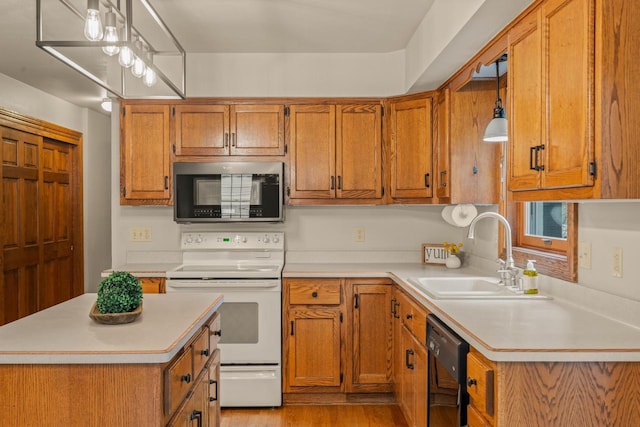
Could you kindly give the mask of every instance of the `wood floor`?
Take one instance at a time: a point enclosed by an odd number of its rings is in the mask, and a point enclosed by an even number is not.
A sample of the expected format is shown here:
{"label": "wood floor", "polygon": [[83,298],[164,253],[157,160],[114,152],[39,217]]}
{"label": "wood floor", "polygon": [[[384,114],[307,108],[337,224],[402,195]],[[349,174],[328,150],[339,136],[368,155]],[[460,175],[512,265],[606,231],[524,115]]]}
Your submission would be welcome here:
{"label": "wood floor", "polygon": [[228,408],[222,409],[222,427],[408,427],[398,406],[390,404],[372,404],[360,405],[350,404],[348,405],[289,405],[278,408],[260,408],[244,409]]}

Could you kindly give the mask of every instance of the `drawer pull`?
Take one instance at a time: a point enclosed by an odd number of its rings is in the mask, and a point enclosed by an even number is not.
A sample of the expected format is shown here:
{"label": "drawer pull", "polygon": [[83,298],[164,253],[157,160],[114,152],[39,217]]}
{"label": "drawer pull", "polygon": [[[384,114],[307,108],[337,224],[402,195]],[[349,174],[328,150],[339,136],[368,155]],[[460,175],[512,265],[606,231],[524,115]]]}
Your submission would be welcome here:
{"label": "drawer pull", "polygon": [[312,296],[313,298],[317,298],[318,296],[318,294],[315,290],[313,293],[312,291]]}
{"label": "drawer pull", "polygon": [[221,329],[215,331],[213,331],[213,335],[216,336],[217,336],[221,337],[222,333]]}
{"label": "drawer pull", "polygon": [[186,374],[181,376],[180,380],[184,382],[189,383],[191,382],[191,376],[190,374]]}
{"label": "drawer pull", "polygon": [[477,380],[469,377],[467,379],[467,386],[470,387],[476,385],[477,385]]}
{"label": "drawer pull", "polygon": [[409,313],[406,315],[406,320],[407,318],[409,320],[413,318],[413,314],[411,313]]}
{"label": "drawer pull", "polygon": [[206,356],[208,357],[210,353],[209,354],[209,349],[204,349],[206,350],[202,350],[201,353],[200,351],[201,355]]}
{"label": "drawer pull", "polygon": [[194,410],[193,411],[191,414],[190,419],[191,420],[197,419],[197,425],[198,427],[202,427],[202,411]]}

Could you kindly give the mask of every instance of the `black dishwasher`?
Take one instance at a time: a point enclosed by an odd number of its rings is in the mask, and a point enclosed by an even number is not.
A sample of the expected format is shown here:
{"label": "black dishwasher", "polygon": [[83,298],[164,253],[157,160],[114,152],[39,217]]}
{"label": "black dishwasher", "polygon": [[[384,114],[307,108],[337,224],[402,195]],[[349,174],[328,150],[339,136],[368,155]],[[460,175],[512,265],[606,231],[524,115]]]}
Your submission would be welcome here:
{"label": "black dishwasher", "polygon": [[427,318],[427,344],[429,356],[428,383],[428,419],[427,426],[432,427],[458,427],[467,425],[467,414],[468,396],[466,388],[466,358],[470,346],[460,337],[434,315],[429,314]]}

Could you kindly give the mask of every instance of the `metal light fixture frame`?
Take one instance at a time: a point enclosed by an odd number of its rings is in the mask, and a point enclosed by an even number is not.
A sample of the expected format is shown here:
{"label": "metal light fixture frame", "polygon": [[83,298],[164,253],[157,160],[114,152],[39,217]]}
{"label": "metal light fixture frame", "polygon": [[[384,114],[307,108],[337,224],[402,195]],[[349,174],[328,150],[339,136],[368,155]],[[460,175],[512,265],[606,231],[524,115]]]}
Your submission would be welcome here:
{"label": "metal light fixture frame", "polygon": [[[99,0],[99,3],[107,9],[111,9],[124,23],[122,34],[124,38],[115,44],[121,47],[127,46],[138,56],[144,60],[147,66],[154,70],[158,78],[164,82],[180,99],[186,99],[186,52],[164,21],[153,7],[148,0],[136,0],[143,5],[155,22],[175,47],[176,51],[157,51],[133,24],[133,0],[115,0],[115,4],[110,0]],[[115,88],[106,81],[93,73],[57,49],[61,47],[65,48],[72,47],[99,47],[115,45],[113,43],[102,41],[68,40],[44,40],[43,35],[43,24],[44,20],[42,2],[48,0],[36,0],[36,28],[37,32],[36,45],[48,53],[69,66],[119,98],[129,98],[127,94],[125,76],[126,69],[121,66],[121,89]],[[170,55],[175,56],[180,54],[181,68],[181,77],[179,82],[174,82],[154,64],[145,60],[150,52],[153,56]],[[85,14],[68,0],[57,0],[81,19],[85,20]],[[135,46],[134,34],[148,46],[149,51],[143,51]],[[124,9],[121,8],[121,3],[124,3]]]}

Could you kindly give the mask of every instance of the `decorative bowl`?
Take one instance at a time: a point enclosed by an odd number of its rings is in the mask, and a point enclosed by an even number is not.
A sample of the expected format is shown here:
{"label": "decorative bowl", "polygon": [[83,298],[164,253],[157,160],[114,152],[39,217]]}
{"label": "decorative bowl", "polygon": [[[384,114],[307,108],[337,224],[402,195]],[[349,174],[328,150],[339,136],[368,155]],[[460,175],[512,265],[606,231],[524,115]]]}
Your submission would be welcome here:
{"label": "decorative bowl", "polygon": [[137,318],[139,317],[142,312],[142,302],[140,302],[139,306],[135,309],[129,312],[119,313],[100,313],[97,307],[97,303],[94,303],[89,314],[90,318],[99,323],[106,324],[124,324],[133,322]]}

